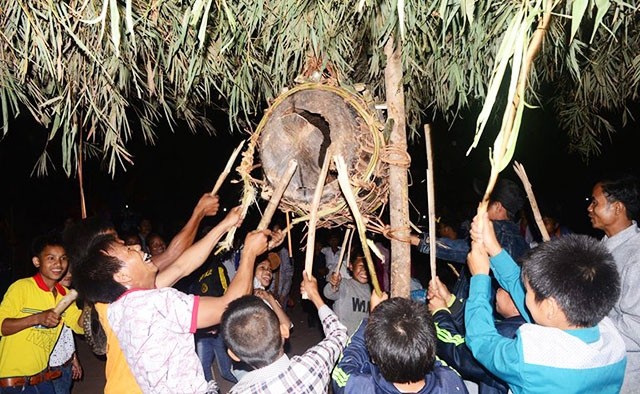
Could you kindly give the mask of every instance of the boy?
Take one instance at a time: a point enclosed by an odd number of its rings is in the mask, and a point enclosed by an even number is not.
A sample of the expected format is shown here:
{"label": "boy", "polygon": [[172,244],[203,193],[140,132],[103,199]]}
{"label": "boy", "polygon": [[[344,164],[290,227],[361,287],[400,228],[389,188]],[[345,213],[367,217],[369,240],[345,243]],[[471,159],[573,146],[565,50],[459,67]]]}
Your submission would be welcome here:
{"label": "boy", "polygon": [[[485,215],[475,217],[472,227],[472,249],[468,259],[469,268],[472,274],[470,293],[466,308],[467,343],[476,358],[491,372],[508,383],[513,393],[583,393],[587,392],[618,393],[622,384],[626,361],[624,342],[610,320],[606,316],[617,300],[620,290],[620,280],[611,255],[595,240],[586,236],[570,235],[544,243],[522,260],[522,270],[500,246],[495,237],[491,223]],[[489,303],[490,279],[488,275],[490,266],[501,286],[510,293],[516,305],[525,319],[530,320],[524,308],[525,304],[536,324],[526,323],[519,328],[514,339],[504,338],[497,333],[492,317]]]}
{"label": "boy", "polygon": [[419,393],[467,393],[464,383],[456,372],[436,361],[436,341],[434,324],[430,313],[424,305],[404,298],[393,298],[387,301],[387,296],[378,297],[375,292],[371,294],[371,314],[368,320],[364,320],[350,341],[333,373],[333,383],[334,393],[402,393],[406,392]]}
{"label": "boy", "polygon": [[[435,323],[437,339],[437,355],[460,373],[469,388],[476,386],[478,394],[506,394],[509,388],[505,383],[487,371],[473,356],[471,351],[465,342],[464,335],[460,331],[445,300],[449,300],[453,296],[437,276],[430,283],[428,306],[433,315]],[[525,322],[509,294],[503,288],[497,288],[495,302],[495,310],[503,319],[496,321],[496,328],[499,334],[508,338],[514,338],[517,330]]]}
{"label": "boy", "polygon": [[[108,304],[106,315],[109,324],[117,339],[128,364],[141,390],[146,393],[204,393],[217,392],[215,381],[206,382],[202,366],[196,354],[193,342],[193,334],[197,328],[209,327],[219,323],[222,312],[231,300],[251,292],[252,288],[253,266],[256,257],[266,251],[268,231],[256,231],[247,235],[238,271],[223,297],[199,297],[182,293],[172,288],[156,289],[158,268],[151,262],[149,255],[141,251],[139,245],[127,246],[120,242],[112,235],[106,235],[96,238],[90,245],[87,255],[79,265],[83,268],[76,273],[78,290],[87,301]],[[200,242],[208,242],[205,238],[185,252],[188,256],[197,250]]]}
{"label": "boy", "polygon": [[222,316],[221,330],[230,355],[234,360],[244,362],[255,369],[244,375],[229,393],[326,393],[331,371],[347,339],[346,329],[338,320],[335,314],[324,303],[319,294],[315,278],[304,273],[305,278],[301,286],[301,293],[305,293],[318,309],[318,313],[324,329],[325,339],[305,352],[302,356],[295,356],[289,360],[283,349],[284,341],[279,321],[274,311],[259,298],[254,296],[243,297],[231,303]]}
{"label": "boy", "polygon": [[49,371],[47,367],[50,355],[62,329],[61,321],[79,334],[83,332],[78,323],[81,312],[73,303],[61,316],[52,310],[67,292],[67,288],[57,283],[65,275],[68,265],[65,250],[57,237],[45,236],[35,240],[32,246],[33,257],[32,261],[38,272],[33,277],[21,279],[13,283],[7,291],[0,307],[0,391],[8,393],[12,392],[35,393],[54,393],[51,381],[61,375],[61,371]]}
{"label": "boy", "polygon": [[364,257],[361,255],[356,255],[349,267],[352,276],[343,278],[340,273],[332,273],[329,278],[329,283],[325,284],[324,293],[325,297],[330,300],[334,300],[333,309],[341,322],[347,327],[347,331],[349,335],[356,331],[361,321],[368,316],[369,306],[368,304],[371,290]]}

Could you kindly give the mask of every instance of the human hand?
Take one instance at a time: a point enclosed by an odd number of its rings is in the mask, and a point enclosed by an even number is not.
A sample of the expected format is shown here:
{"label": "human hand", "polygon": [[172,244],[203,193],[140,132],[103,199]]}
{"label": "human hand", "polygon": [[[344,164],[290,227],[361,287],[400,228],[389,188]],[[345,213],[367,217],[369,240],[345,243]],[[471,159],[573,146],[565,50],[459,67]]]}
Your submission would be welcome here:
{"label": "human hand", "polygon": [[278,229],[279,230],[272,231],[271,236],[268,247],[269,251],[277,247],[282,244],[286,236],[286,232],[282,230]]}
{"label": "human hand", "polygon": [[478,241],[472,241],[472,247],[470,252],[467,256],[467,263],[470,271],[472,275],[481,274],[489,275],[490,267],[489,257],[486,250],[484,246],[485,245]]}
{"label": "human hand", "polygon": [[438,292],[437,285],[434,285],[434,280],[432,280],[430,284],[429,289],[427,294],[428,306],[429,311],[433,313],[435,310],[447,308],[447,302],[448,298],[442,298],[441,294]]}
{"label": "human hand", "polygon": [[306,293],[306,296],[309,300],[313,302],[318,309],[324,303],[318,291],[317,282],[316,278],[305,271],[303,271],[303,280],[301,284],[300,291],[304,299]]}
{"label": "human hand", "polygon": [[492,221],[488,219],[488,215],[485,211],[482,215],[477,214],[474,218],[472,222],[470,234],[473,241],[477,241],[483,244],[487,252],[492,256],[499,254],[502,249],[495,235]]}
{"label": "human hand", "polygon": [[233,227],[240,227],[243,221],[242,214],[242,206],[237,206],[232,208],[229,212],[221,222],[221,223],[225,228],[230,229]]}
{"label": "human hand", "polygon": [[60,315],[56,313],[53,309],[49,309],[39,313],[35,315],[36,317],[37,324],[50,328],[56,327],[60,322]]}
{"label": "human hand", "polygon": [[213,216],[217,214],[219,207],[219,198],[217,195],[212,197],[209,193],[205,193],[200,199],[193,211],[204,216]]}
{"label": "human hand", "polygon": [[333,272],[329,277],[328,282],[335,288],[337,288],[341,282],[342,278],[340,273],[338,272]]}
{"label": "human hand", "polygon": [[268,244],[268,240],[271,233],[271,230],[255,230],[247,234],[245,238],[244,244],[243,253],[248,253],[254,256],[258,256],[263,253],[267,251]]}
{"label": "human hand", "polygon": [[380,296],[378,296],[375,290],[373,290],[370,299],[370,310],[372,313],[374,309],[382,302],[386,300],[388,300],[389,296],[386,292],[382,292]]}
{"label": "human hand", "polygon": [[273,305],[277,302],[273,295],[269,292],[265,290],[261,289],[254,289],[254,295],[266,301],[273,307]]}
{"label": "human hand", "polygon": [[429,294],[433,291],[435,295],[442,299],[446,302],[451,299],[452,294],[444,284],[440,280],[438,276],[437,276],[429,282]]}
{"label": "human hand", "polygon": [[83,374],[83,370],[78,358],[77,358],[75,354],[74,355],[72,359],[72,379],[74,380],[78,380],[82,379]]}

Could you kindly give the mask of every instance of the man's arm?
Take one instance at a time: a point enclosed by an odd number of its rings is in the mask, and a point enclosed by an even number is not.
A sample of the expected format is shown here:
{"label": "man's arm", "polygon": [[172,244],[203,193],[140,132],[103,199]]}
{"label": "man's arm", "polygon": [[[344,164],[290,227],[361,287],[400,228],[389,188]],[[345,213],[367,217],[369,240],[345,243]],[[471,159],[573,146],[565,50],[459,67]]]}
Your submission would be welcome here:
{"label": "man's arm", "polygon": [[626,346],[627,351],[632,351],[636,352],[640,351],[640,293],[637,288],[640,283],[640,256],[636,255],[632,257],[635,261],[626,265],[622,272],[621,279],[621,296],[618,303],[609,315],[618,330],[622,336]]}
{"label": "man's arm", "polygon": [[350,377],[354,374],[371,374],[370,363],[370,358],[366,346],[364,335],[368,319],[364,319],[357,330],[351,337],[347,346],[344,350],[337,365],[332,372],[333,388],[334,393],[343,393],[345,390]]}
{"label": "man's arm", "polygon": [[[436,253],[437,258],[445,260],[464,264],[466,260],[466,257],[469,252],[469,239],[459,239],[453,240],[446,238],[437,238]],[[410,241],[412,245],[417,246],[419,251],[424,254],[430,254],[430,247],[425,234],[424,236],[412,235]]]}
{"label": "man's arm", "polygon": [[232,301],[244,295],[252,294],[253,286],[253,278],[254,264],[257,256],[267,251],[268,238],[271,233],[270,229],[269,230],[253,231],[246,236],[237,272],[224,295],[220,297],[200,297],[197,321],[197,327],[202,328],[209,327],[220,323],[221,317],[228,304]]}
{"label": "man's arm", "polygon": [[[240,224],[241,207],[234,207],[223,220],[201,239],[186,250],[170,265],[159,268],[159,272],[156,278],[156,287],[159,288],[172,286],[180,279],[188,275],[205,262],[214,247],[223,235],[231,228]],[[156,257],[153,257],[153,263],[156,264]]]}
{"label": "man's arm", "polygon": [[501,336],[496,329],[493,319],[493,309],[491,303],[491,279],[489,275],[490,266],[487,251],[481,237],[476,233],[473,237],[472,248],[467,260],[470,271],[472,275],[469,294],[465,311],[466,341],[474,356],[482,365],[495,375],[508,383],[522,381],[519,373],[520,361],[522,357],[522,352],[517,339],[509,339]]}
{"label": "man's arm", "polygon": [[25,329],[35,326],[40,325],[51,328],[56,327],[60,321],[60,316],[51,309],[42,312],[20,318],[6,318],[2,321],[1,332],[2,336],[7,336],[15,334]]}
{"label": "man's arm", "polygon": [[158,268],[161,271],[174,262],[188,247],[192,245],[194,240],[200,223],[205,216],[212,216],[217,213],[219,206],[218,196],[212,196],[207,193],[202,196],[194,209],[192,214],[187,223],[171,241],[166,250],[153,258],[154,263]]}

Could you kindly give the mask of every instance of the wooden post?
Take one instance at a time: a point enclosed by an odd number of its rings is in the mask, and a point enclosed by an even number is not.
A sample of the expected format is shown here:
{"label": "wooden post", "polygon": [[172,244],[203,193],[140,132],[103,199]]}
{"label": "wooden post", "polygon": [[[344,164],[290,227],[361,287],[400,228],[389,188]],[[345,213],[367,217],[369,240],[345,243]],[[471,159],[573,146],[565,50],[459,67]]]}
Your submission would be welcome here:
{"label": "wooden post", "polygon": [[[388,112],[388,119],[394,121],[390,136],[390,143],[406,153],[407,143],[403,83],[403,72],[401,56],[401,45],[396,46],[392,35],[383,48],[388,62],[385,67],[385,82],[386,100]],[[409,222],[408,183],[407,168],[394,165],[390,165],[389,174],[389,197],[390,225],[402,239],[408,239],[410,235]],[[408,298],[410,294],[410,278],[411,256],[409,243],[391,239],[391,297],[398,296]]]}

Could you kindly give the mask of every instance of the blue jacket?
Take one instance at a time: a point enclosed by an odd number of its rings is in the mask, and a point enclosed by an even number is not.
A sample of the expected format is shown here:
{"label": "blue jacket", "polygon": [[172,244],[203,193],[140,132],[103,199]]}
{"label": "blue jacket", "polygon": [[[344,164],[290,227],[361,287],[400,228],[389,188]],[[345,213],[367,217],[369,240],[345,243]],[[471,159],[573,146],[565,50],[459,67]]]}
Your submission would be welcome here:
{"label": "blue jacket", "polygon": [[[470,349],[466,344],[464,336],[459,331],[450,312],[446,310],[439,310],[433,316],[436,324],[437,342],[437,351],[438,357],[445,361],[449,365],[457,370],[465,380],[469,380],[478,384],[478,392],[481,394],[506,394],[508,391],[508,385],[490,372],[474,358]],[[514,337],[518,328],[526,321],[520,316],[518,316],[496,322],[496,328],[501,335],[510,338]]]}
{"label": "blue jacket", "polygon": [[[364,334],[368,319],[364,319],[356,332],[351,338],[332,374],[333,394],[350,393],[367,393],[396,394],[401,392],[391,383],[385,380],[378,369],[371,361],[366,346]],[[425,376],[426,383],[424,387],[416,393],[420,394],[431,393],[435,394],[468,393],[467,389],[459,375],[453,370],[436,361],[433,370]]]}
{"label": "blue jacket", "polygon": [[[521,326],[513,339],[503,337],[497,331],[493,320],[490,302],[490,276],[479,274],[471,278],[470,294],[465,311],[466,341],[474,356],[488,370],[507,383],[514,394],[525,393],[618,393],[622,384],[626,362],[626,352],[624,342],[610,320],[605,317],[597,326],[572,330],[564,330],[527,323]],[[508,291],[523,316],[530,321],[525,309],[525,293],[520,277],[520,268],[504,250],[491,259],[491,267],[502,287]]]}

